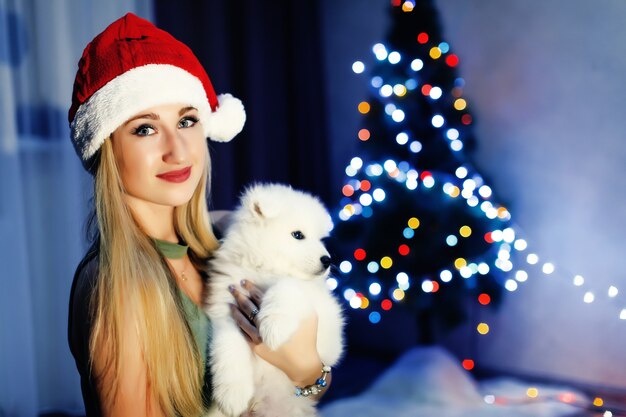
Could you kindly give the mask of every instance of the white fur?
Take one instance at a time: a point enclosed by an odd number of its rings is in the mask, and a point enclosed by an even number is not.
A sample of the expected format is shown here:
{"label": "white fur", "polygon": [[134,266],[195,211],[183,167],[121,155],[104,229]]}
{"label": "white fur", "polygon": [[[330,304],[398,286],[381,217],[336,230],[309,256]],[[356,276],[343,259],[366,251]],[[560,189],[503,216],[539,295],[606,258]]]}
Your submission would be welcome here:
{"label": "white fur", "polygon": [[[227,288],[231,284],[239,287],[240,280],[245,278],[266,291],[256,320],[263,341],[272,349],[279,348],[299,326],[302,319],[316,312],[318,318],[317,350],[323,362],[331,367],[337,363],[343,351],[343,319],[341,307],[326,285],[329,270],[322,267],[320,257],[329,255],[321,240],[332,230],[332,222],[327,211],[315,197],[283,185],[271,184],[253,186],[244,194],[221,246],[216,252],[211,267],[212,271],[206,310],[214,326],[211,353],[214,395],[217,405],[209,416],[238,416],[252,406],[258,417],[302,417],[317,416],[314,402],[311,398],[296,397],[292,383],[283,372],[252,354],[247,342],[230,314],[229,306],[234,300]],[[297,240],[291,234],[295,231],[303,232],[305,239]]]}

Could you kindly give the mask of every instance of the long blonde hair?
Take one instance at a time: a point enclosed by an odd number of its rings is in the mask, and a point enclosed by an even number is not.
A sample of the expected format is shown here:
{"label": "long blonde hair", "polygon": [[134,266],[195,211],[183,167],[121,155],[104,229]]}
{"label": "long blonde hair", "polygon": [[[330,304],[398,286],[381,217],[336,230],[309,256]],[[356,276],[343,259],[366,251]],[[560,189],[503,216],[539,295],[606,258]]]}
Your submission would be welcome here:
{"label": "long blonde hair", "polygon": [[[89,346],[90,358],[103,357],[103,372],[107,373],[107,381],[113,381],[112,387],[101,387],[108,399],[115,399],[117,378],[123,368],[122,335],[124,321],[130,320],[124,313],[131,311],[136,321],[141,350],[146,368],[149,395],[156,399],[166,415],[196,416],[204,412],[201,392],[204,373],[202,358],[186,320],[177,288],[165,261],[156,249],[152,239],[140,229],[123,197],[124,190],[109,138],[104,141],[95,178],[95,206],[100,237],[99,274],[91,304],[94,320]],[[200,260],[206,260],[218,245],[211,228],[206,200],[209,182],[210,162],[207,149],[206,170],[190,201],[174,209],[174,224],[176,232],[190,246],[190,257],[197,267],[201,267]]]}

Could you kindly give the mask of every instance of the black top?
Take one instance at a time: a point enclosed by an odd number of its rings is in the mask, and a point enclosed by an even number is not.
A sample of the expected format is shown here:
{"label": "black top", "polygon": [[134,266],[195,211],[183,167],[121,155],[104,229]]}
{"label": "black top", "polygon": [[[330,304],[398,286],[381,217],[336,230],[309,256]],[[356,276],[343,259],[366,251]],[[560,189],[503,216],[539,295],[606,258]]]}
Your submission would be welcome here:
{"label": "black top", "polygon": [[[75,273],[71,290],[69,306],[68,331],[69,347],[74,357],[81,381],[81,388],[87,417],[102,417],[102,412],[95,381],[90,371],[89,356],[89,342],[93,319],[90,309],[90,301],[95,288],[99,266],[99,242],[96,241],[79,264]],[[207,406],[210,404],[211,395],[210,382],[209,361],[205,359],[206,365],[203,390],[203,397]],[[209,352],[201,352],[206,359]],[[191,322],[189,327],[194,328]]]}

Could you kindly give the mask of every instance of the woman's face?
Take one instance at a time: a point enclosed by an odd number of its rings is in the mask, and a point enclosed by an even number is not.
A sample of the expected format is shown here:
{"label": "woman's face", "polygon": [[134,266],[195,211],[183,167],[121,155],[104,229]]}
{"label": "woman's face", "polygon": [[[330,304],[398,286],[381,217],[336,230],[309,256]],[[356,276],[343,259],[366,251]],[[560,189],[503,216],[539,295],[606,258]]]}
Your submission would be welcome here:
{"label": "woman's face", "polygon": [[129,204],[133,206],[142,205],[179,206],[189,201],[201,178],[208,156],[206,141],[196,108],[177,105],[164,105],[150,108],[135,115],[115,130],[111,137],[113,150]]}

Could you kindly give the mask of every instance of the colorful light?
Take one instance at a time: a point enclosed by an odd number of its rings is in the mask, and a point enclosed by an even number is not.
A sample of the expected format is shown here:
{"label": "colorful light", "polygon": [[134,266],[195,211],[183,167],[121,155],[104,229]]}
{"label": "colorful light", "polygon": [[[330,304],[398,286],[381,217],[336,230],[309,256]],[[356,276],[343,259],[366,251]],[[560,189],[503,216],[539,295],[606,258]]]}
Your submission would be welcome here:
{"label": "colorful light", "polygon": [[398,251],[400,255],[405,256],[409,254],[410,253],[410,249],[408,245],[404,244],[402,244],[398,247]]}
{"label": "colorful light", "polygon": [[508,291],[513,292],[517,290],[518,289],[518,285],[516,281],[512,279],[508,279],[505,283],[505,287]]}
{"label": "colorful light", "polygon": [[432,47],[429,52],[429,56],[433,59],[437,59],[441,57],[442,53],[441,49],[438,47]]}
{"label": "colorful light", "polygon": [[368,129],[362,128],[364,129],[360,129],[358,133],[358,138],[362,141],[366,141],[370,139],[370,133]]}
{"label": "colorful light", "polygon": [[370,104],[367,102],[363,101],[359,103],[358,107],[358,111],[362,114],[367,114],[370,110]]}
{"label": "colorful light", "polygon": [[409,140],[409,136],[404,132],[402,132],[396,135],[396,142],[401,145],[405,145],[408,141]]}
{"label": "colorful light", "polygon": [[451,67],[455,67],[458,65],[459,61],[458,56],[454,54],[450,54],[446,57],[445,61],[447,65]]}
{"label": "colorful light", "polygon": [[392,308],[392,304],[391,300],[387,299],[384,299],[381,303],[381,308],[386,311],[390,310]]}
{"label": "colorful light", "polygon": [[380,267],[378,263],[374,261],[370,261],[367,266],[368,273],[369,272],[373,274],[378,272]]}
{"label": "colorful light", "polygon": [[423,44],[427,43],[429,39],[429,37],[427,33],[423,32],[419,34],[418,33],[417,39],[418,43]]}
{"label": "colorful light", "polygon": [[420,226],[420,222],[418,218],[414,217],[413,217],[409,219],[407,223],[410,229],[416,229]]}
{"label": "colorful light", "polygon": [[396,279],[397,283],[401,286],[407,285],[409,282],[409,278],[407,274],[403,272],[401,272],[396,275]]}
{"label": "colorful light", "polygon": [[470,359],[466,359],[462,361],[462,366],[465,370],[470,371],[474,369],[475,365],[474,361]]}
{"label": "colorful light", "polygon": [[400,301],[405,297],[405,293],[402,289],[398,288],[393,291],[392,296],[396,301]]}
{"label": "colorful light", "polygon": [[326,279],[327,288],[328,287],[330,291],[334,291],[338,286],[338,280],[332,277],[330,277]]}
{"label": "colorful light", "polygon": [[376,324],[380,322],[381,318],[381,317],[380,313],[374,311],[370,313],[368,317],[369,321],[373,324]]}
{"label": "colorful light", "polygon": [[486,335],[489,331],[490,330],[488,324],[482,322],[478,324],[477,329],[478,333],[482,335]]}
{"label": "colorful light", "polygon": [[520,282],[526,282],[528,278],[528,273],[522,270],[520,270],[515,273],[515,279]]}
{"label": "colorful light", "polygon": [[405,1],[402,5],[402,11],[405,12],[410,12],[412,11],[414,7],[414,3],[413,3],[410,1]]}
{"label": "colorful light", "polygon": [[467,104],[465,100],[461,98],[458,98],[454,103],[454,108],[457,110],[463,110],[466,108]]}
{"label": "colorful light", "polygon": [[359,61],[355,61],[352,66],[352,70],[357,74],[358,74],[362,73],[365,69],[365,66],[363,62]]}
{"label": "colorful light", "polygon": [[478,302],[482,305],[486,305],[490,304],[491,300],[491,298],[488,294],[484,293],[481,293],[478,298]]}
{"label": "colorful light", "polygon": [[453,276],[450,270],[444,270],[440,272],[440,279],[444,282],[449,282],[451,281]]}
{"label": "colorful light", "polygon": [[455,266],[457,270],[459,270],[467,265],[467,261],[463,258],[457,258],[454,262],[454,266]]}
{"label": "colorful light", "polygon": [[429,94],[430,98],[434,100],[440,99],[439,98],[442,96],[442,92],[443,93],[441,88],[436,86],[432,88],[431,87]]}
{"label": "colorful light", "polygon": [[397,84],[393,87],[393,91],[395,95],[399,97],[403,97],[407,92],[407,88],[403,85],[401,84]]}
{"label": "colorful light", "polygon": [[377,282],[373,282],[375,283],[370,284],[369,289],[370,294],[374,296],[379,295],[382,289],[381,285]]}
{"label": "colorful light", "polygon": [[360,248],[358,249],[356,249],[354,253],[354,258],[359,261],[361,261],[365,259],[366,257],[366,252],[364,249]]}
{"label": "colorful light", "polygon": [[394,110],[391,116],[393,120],[397,123],[398,123],[402,122],[405,118],[405,114],[401,109],[398,109]]}
{"label": "colorful light", "polygon": [[385,46],[381,43],[378,43],[374,45],[372,49],[376,57],[379,61],[386,59],[388,54]]}
{"label": "colorful light", "polygon": [[392,258],[388,256],[386,256],[382,258],[380,262],[380,266],[385,269],[390,269],[393,264]]}
{"label": "colorful light", "polygon": [[401,61],[401,56],[399,52],[395,51],[394,51],[390,53],[389,52],[388,59],[389,61],[393,66]]}
{"label": "colorful light", "polygon": [[437,114],[433,116],[431,120],[431,123],[434,127],[439,128],[443,126],[445,122],[445,120],[442,115]]}
{"label": "colorful light", "polygon": [[423,61],[420,59],[414,59],[411,63],[411,65],[410,66],[413,71],[420,71],[423,67]]}

